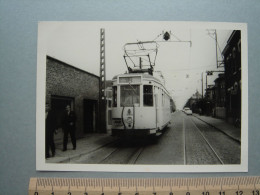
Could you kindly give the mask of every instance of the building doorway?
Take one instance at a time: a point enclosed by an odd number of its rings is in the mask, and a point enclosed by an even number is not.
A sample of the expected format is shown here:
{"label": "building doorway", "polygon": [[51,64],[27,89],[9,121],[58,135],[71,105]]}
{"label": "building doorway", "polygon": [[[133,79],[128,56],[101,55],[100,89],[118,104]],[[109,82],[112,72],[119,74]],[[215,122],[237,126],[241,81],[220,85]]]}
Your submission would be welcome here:
{"label": "building doorway", "polygon": [[93,133],[97,131],[96,129],[97,113],[97,100],[93,100],[85,99],[83,105],[84,103],[84,114],[83,118],[84,124],[84,133]]}
{"label": "building doorway", "polygon": [[63,115],[65,111],[65,107],[68,105],[72,106],[71,107],[71,110],[74,110],[74,99],[69,97],[53,96],[51,98],[51,107],[57,117],[57,127],[60,128],[62,127],[62,121]]}

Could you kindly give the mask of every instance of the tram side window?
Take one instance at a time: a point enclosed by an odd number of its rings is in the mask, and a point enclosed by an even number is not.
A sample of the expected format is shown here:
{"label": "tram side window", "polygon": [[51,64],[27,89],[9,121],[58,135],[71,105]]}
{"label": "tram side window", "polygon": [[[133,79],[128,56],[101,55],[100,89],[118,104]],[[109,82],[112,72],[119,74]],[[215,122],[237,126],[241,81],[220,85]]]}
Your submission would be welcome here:
{"label": "tram side window", "polygon": [[153,106],[153,86],[151,85],[144,85],[143,88],[143,105],[146,106]]}
{"label": "tram side window", "polygon": [[117,86],[114,86],[113,89],[113,107],[117,107]]}

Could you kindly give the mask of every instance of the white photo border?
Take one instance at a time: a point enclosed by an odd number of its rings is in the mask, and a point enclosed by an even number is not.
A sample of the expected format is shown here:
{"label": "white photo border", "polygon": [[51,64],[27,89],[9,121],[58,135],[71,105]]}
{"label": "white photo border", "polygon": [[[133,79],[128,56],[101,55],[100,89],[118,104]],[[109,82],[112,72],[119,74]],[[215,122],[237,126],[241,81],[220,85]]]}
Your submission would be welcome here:
{"label": "white photo border", "polygon": [[[237,165],[118,165],[80,164],[62,164],[46,163],[45,160],[45,106],[46,74],[46,59],[47,51],[46,40],[47,38],[44,33],[45,24],[51,23],[47,21],[38,22],[38,35],[37,68],[37,87],[36,91],[37,95],[36,100],[36,164],[36,170],[41,171],[73,171],[106,172],[169,172],[182,172],[186,173],[199,172],[248,172],[248,44],[247,23],[208,22],[185,22],[163,21],[149,22],[151,21],[119,21],[115,22],[113,21],[77,22],[67,21],[69,23],[77,23],[80,25],[86,25],[95,23],[99,26],[120,25],[128,23],[128,25],[136,23],[149,23],[152,25],[159,25],[166,27],[174,25],[175,28],[207,29],[228,30],[241,30],[241,47],[242,51],[241,60],[242,74],[241,72],[242,88],[242,97],[241,108],[242,112],[241,137],[241,163]],[[66,23],[66,21],[61,21],[59,22],[50,22],[55,24]]]}

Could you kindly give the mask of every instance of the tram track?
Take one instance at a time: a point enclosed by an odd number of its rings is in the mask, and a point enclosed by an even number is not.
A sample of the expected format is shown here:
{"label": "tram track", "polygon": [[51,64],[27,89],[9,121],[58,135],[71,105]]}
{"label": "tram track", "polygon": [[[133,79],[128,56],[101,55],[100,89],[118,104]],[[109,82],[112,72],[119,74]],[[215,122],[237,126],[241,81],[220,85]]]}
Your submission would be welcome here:
{"label": "tram track", "polygon": [[[92,156],[97,156],[95,155],[103,151],[110,151],[109,149],[111,148],[113,149],[114,147],[116,151],[117,147],[116,146],[119,142],[119,140],[115,140],[115,141],[110,142],[99,146],[92,150],[85,153],[81,154],[76,158],[78,159],[73,161],[76,163],[83,163],[81,162],[88,163],[92,163],[90,159],[94,157]],[[109,153],[111,152],[107,152]],[[100,161],[99,159],[98,161]],[[106,154],[105,155],[106,157]]]}
{"label": "tram track", "polygon": [[241,140],[235,138],[226,132],[222,130],[219,128],[218,128],[215,126],[203,120],[199,117],[195,115],[192,116],[196,118],[199,120],[209,126],[217,130],[231,139],[240,144],[241,144]]}
{"label": "tram track", "polygon": [[135,164],[142,153],[145,147],[140,141],[140,143],[124,142],[122,143],[119,138],[119,140],[117,140],[101,146],[89,152],[82,155],[76,160],[73,162],[79,163],[93,164],[91,163],[99,164]]}
{"label": "tram track", "polygon": [[215,155],[221,164],[224,165],[224,163],[217,153],[206,138],[201,131],[197,126],[195,122],[192,120],[191,120],[194,125],[200,134],[203,138],[207,144],[211,149],[212,151]]}
{"label": "tram track", "polygon": [[104,164],[105,161],[111,156],[119,150],[119,148],[117,148],[104,157],[104,159],[102,159],[102,160],[97,163],[99,164]]}
{"label": "tram track", "polygon": [[241,157],[241,144],[240,140],[236,139],[230,135],[215,127],[202,120],[200,120],[196,117],[195,117],[191,119],[193,122],[200,131],[203,136],[207,139],[211,146],[216,152],[224,164],[236,164],[240,163]]}
{"label": "tram track", "polygon": [[127,164],[136,164],[137,161],[140,156],[144,150],[145,147],[141,147],[139,148],[135,151],[130,159],[129,159]]}
{"label": "tram track", "polygon": [[144,150],[145,148],[145,146],[131,146],[127,147],[118,147],[116,148],[103,158],[99,163],[100,164],[136,164],[137,161],[140,156]]}
{"label": "tram track", "polygon": [[193,116],[188,116],[182,113],[177,116],[175,123],[171,127],[160,139],[155,142],[145,138],[139,139],[125,138],[127,139],[117,139],[106,144],[99,143],[101,144],[84,154],[78,159],[76,163],[97,164],[126,164],[130,165],[139,164],[172,164],[195,165],[240,164],[241,145],[237,142],[221,132]]}
{"label": "tram track", "polygon": [[184,164],[214,164],[224,164],[223,160],[219,157],[218,153],[215,150],[210,143],[202,133],[195,123],[191,118],[192,117],[185,117],[184,122],[185,127],[184,128],[184,141],[185,139],[184,148]]}
{"label": "tram track", "polygon": [[239,142],[228,135],[227,135],[215,128],[200,120],[195,117],[191,116],[187,116],[182,120],[184,120],[183,124],[184,146],[184,164],[223,164],[221,165],[228,164],[240,164],[240,159],[241,147]]}

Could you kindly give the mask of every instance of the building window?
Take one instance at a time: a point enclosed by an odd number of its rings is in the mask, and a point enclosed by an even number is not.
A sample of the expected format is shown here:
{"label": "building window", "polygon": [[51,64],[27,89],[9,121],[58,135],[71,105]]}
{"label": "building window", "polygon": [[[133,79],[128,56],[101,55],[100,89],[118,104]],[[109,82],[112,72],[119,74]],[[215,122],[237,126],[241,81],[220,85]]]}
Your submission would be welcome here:
{"label": "building window", "polygon": [[153,106],[153,89],[152,85],[144,85],[143,88],[143,105],[146,106]]}

